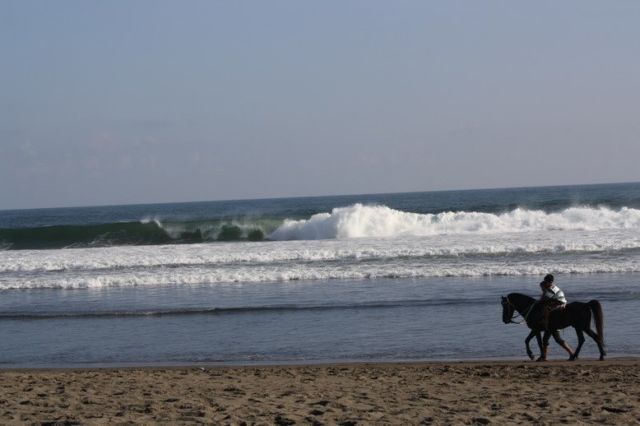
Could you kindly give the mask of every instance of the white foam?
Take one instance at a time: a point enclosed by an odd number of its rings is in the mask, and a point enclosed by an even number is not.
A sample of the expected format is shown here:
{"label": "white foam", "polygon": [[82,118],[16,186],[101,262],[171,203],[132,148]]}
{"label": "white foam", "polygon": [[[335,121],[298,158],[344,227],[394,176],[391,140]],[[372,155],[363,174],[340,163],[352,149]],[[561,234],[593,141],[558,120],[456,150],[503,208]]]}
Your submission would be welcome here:
{"label": "white foam", "polygon": [[291,241],[251,243],[242,242],[159,246],[130,246],[48,250],[0,251],[0,273],[28,273],[82,270],[99,271],[138,268],[173,267],[186,266],[221,267],[249,265],[266,265],[280,263],[306,263],[340,261],[344,262],[373,261],[389,261],[395,259],[413,259],[427,262],[430,258],[476,256],[488,258],[483,261],[496,261],[495,256],[553,255],[558,257],[571,254],[584,256],[594,253],[609,253],[640,249],[640,230],[625,230],[616,229],[595,231],[553,231],[532,233],[470,234],[455,234],[443,236],[380,238],[366,238],[339,240]]}
{"label": "white foam", "polygon": [[447,276],[538,275],[551,271],[565,273],[640,272],[640,240],[639,211],[634,209],[574,208],[551,214],[518,209],[501,215],[462,212],[437,215],[421,215],[401,212],[384,207],[356,205],[311,218],[307,221],[288,222],[276,232],[278,238],[310,238],[301,240],[150,246],[130,246],[52,250],[16,250],[0,251],[0,289],[51,288],[105,288],[117,286],[186,285],[209,285],[225,283],[257,283],[273,281],[387,278],[417,278]]}
{"label": "white foam", "polygon": [[279,264],[263,266],[249,265],[230,268],[196,268],[192,267],[135,271],[122,271],[106,274],[97,274],[93,271],[82,273],[64,273],[47,276],[16,276],[12,277],[0,276],[0,290],[15,289],[53,288],[69,289],[80,288],[90,288],[99,289],[115,287],[181,285],[179,286],[232,284],[236,285],[303,280],[354,280],[388,278],[400,278],[455,277],[542,275],[551,271],[555,273],[603,273],[640,272],[640,257],[634,259],[599,261],[588,259],[581,261],[572,261],[527,260],[504,262],[445,261],[441,262],[381,262],[373,264],[366,262],[353,263],[346,267],[341,264]]}
{"label": "white foam", "polygon": [[536,210],[517,209],[501,214],[470,212],[446,212],[438,214],[421,214],[404,212],[384,206],[375,206],[356,204],[348,207],[334,208],[331,213],[323,213],[317,214],[306,220],[287,220],[268,237],[272,240],[285,240],[345,239],[367,237],[390,237],[411,235],[418,236],[483,233],[483,234],[564,230],[640,229],[640,210],[623,207],[619,211],[607,208],[573,207],[554,214]]}

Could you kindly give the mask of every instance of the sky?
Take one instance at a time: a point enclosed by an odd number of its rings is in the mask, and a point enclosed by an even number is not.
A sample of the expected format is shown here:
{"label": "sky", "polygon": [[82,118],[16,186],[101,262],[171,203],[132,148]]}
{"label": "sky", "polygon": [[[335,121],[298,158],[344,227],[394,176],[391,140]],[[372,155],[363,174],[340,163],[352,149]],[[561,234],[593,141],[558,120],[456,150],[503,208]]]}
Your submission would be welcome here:
{"label": "sky", "polygon": [[0,5],[0,209],[346,194],[640,181],[640,1],[374,1],[166,1],[158,0],[70,1],[1,0]]}

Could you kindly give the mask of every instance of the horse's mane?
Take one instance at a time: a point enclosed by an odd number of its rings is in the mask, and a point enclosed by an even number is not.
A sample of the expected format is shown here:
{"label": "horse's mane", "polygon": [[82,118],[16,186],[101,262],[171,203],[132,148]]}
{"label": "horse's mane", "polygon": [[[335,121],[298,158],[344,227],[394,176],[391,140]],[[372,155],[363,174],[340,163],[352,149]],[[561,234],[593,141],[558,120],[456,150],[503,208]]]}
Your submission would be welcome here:
{"label": "horse's mane", "polygon": [[535,300],[535,298],[521,293],[511,293],[506,297],[510,298],[514,297],[526,299],[531,300]]}

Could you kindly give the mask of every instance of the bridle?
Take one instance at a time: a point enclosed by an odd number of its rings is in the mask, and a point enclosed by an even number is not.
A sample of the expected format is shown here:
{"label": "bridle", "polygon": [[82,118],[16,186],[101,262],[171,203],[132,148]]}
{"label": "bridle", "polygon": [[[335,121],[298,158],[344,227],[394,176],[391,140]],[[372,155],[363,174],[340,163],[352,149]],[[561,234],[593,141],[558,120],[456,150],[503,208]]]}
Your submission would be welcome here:
{"label": "bridle", "polygon": [[[513,314],[511,316],[509,323],[520,324],[522,324],[526,322],[529,315],[533,309],[533,308],[537,303],[537,301],[534,301],[530,306],[524,316],[521,315],[513,304],[510,300],[508,296],[507,295],[504,299],[507,303],[513,310]],[[515,321],[513,320],[514,316],[515,315],[519,316],[523,318],[522,321]]]}

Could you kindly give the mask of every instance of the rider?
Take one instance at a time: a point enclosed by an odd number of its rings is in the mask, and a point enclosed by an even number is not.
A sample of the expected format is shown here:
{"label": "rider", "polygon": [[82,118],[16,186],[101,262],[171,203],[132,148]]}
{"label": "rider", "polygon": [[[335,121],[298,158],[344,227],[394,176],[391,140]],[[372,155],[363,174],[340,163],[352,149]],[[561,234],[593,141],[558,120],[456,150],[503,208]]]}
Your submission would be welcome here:
{"label": "rider", "polygon": [[554,284],[554,276],[548,273],[540,284],[542,291],[542,295],[540,300],[543,304],[543,322],[545,330],[549,331],[549,317],[551,312],[557,309],[564,308],[567,303],[565,296],[562,290]]}

